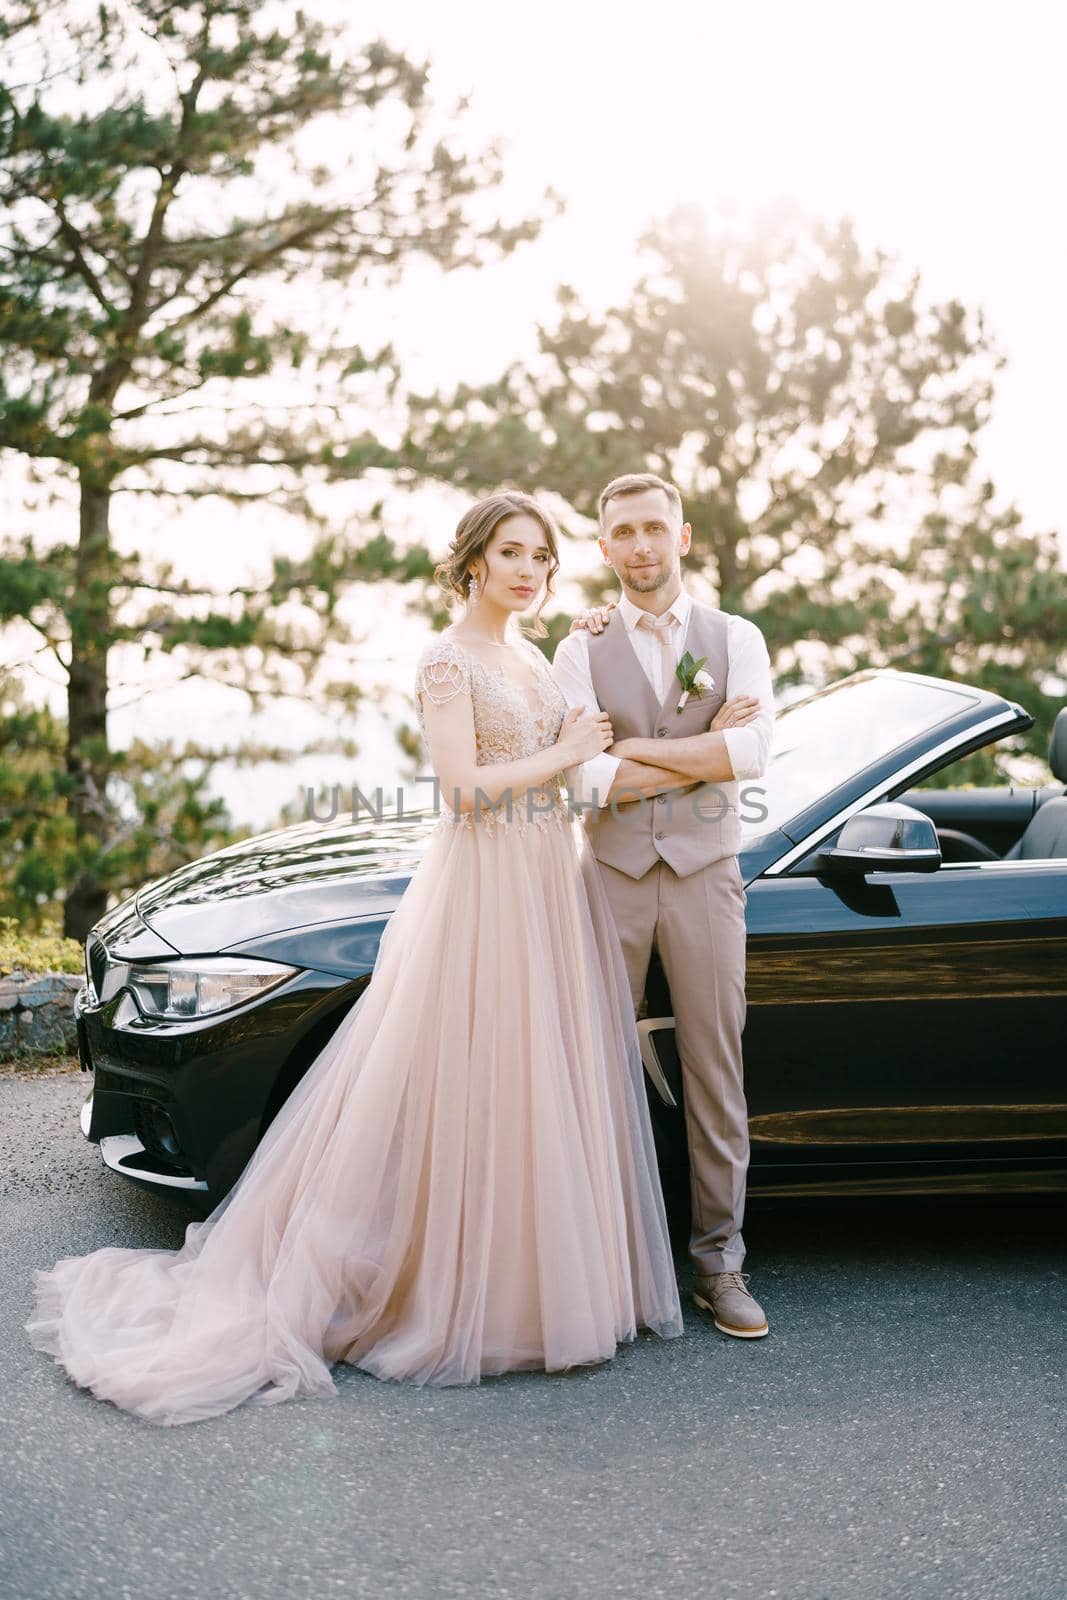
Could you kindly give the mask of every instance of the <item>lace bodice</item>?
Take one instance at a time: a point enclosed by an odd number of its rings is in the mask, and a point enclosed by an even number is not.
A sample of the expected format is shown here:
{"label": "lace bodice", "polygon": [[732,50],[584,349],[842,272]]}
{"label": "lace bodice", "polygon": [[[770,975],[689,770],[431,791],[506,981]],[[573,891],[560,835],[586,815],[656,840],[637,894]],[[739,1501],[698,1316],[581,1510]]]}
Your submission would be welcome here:
{"label": "lace bodice", "polygon": [[492,668],[458,641],[443,635],[425,649],[418,663],[415,688],[415,705],[420,727],[425,737],[423,697],[435,704],[444,704],[458,693],[470,693],[473,706],[478,764],[508,762],[522,758],[555,743],[567,706],[542,652],[530,641],[520,636],[518,641],[534,670],[533,684],[527,690],[505,667]]}
{"label": "lace bodice", "polygon": [[[456,639],[442,634],[423,651],[418,663],[415,682],[415,710],[425,740],[424,700],[441,706],[462,692],[471,695],[478,765],[510,762],[533,754],[555,743],[566,712],[566,701],[542,652],[527,638],[516,636],[523,653],[530,661],[533,676],[529,687],[516,681],[513,669],[492,667]],[[561,788],[558,776],[553,782],[529,793],[559,800]],[[517,796],[513,809],[516,817],[525,810]]]}

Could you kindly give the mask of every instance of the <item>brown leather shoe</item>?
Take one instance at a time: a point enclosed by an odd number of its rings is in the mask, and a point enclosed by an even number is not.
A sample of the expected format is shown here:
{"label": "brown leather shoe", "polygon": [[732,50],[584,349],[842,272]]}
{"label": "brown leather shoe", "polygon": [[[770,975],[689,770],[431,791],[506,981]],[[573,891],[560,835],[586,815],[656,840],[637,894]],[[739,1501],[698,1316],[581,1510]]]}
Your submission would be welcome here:
{"label": "brown leather shoe", "polygon": [[725,1271],[705,1276],[698,1275],[695,1279],[692,1298],[697,1307],[712,1313],[715,1327],[726,1334],[741,1338],[760,1338],[768,1333],[769,1327],[763,1310],[745,1286],[750,1275],[737,1271]]}

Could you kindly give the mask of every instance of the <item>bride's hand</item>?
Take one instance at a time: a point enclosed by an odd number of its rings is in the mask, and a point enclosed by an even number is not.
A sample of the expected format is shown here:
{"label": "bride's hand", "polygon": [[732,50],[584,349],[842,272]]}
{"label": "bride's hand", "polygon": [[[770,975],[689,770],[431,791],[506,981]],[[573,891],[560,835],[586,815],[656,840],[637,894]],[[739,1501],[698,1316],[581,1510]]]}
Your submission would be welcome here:
{"label": "bride's hand", "polygon": [[610,747],[613,742],[613,733],[608,713],[587,711],[580,707],[576,707],[566,713],[555,744],[563,766],[575,765],[591,759]]}
{"label": "bride's hand", "polygon": [[587,628],[589,632],[600,633],[608,623],[612,610],[616,607],[617,601],[611,601],[600,607],[593,607],[580,611],[573,620],[569,632],[572,632],[579,628]]}
{"label": "bride's hand", "polygon": [[727,727],[743,726],[757,714],[759,707],[759,701],[756,697],[740,695],[726,700],[716,713],[710,725],[710,731],[718,731]]}

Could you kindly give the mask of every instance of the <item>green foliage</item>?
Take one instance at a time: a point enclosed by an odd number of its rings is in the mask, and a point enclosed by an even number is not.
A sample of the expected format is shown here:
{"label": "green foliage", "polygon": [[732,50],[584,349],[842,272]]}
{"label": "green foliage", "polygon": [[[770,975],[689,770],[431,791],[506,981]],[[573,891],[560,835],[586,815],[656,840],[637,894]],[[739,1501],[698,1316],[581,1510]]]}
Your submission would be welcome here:
{"label": "green foliage", "polygon": [[0,977],[15,971],[30,973],[61,972],[76,973],[84,971],[84,950],[80,941],[63,937],[54,925],[44,932],[36,934],[27,933],[14,916],[0,916]]}
{"label": "green foliage", "polygon": [[114,897],[121,898],[147,879],[154,878],[237,836],[221,802],[204,793],[220,755],[168,744],[151,747],[139,741],[123,752],[110,752],[105,745],[91,752],[94,772],[105,774],[107,809],[115,819],[102,840],[77,829],[66,804],[77,780],[65,769],[66,729],[48,710],[29,706],[21,685],[6,674],[0,678],[0,915],[15,919],[25,934],[48,928],[61,914],[64,889],[88,872]]}
{"label": "green foliage", "polygon": [[73,841],[74,831],[64,805],[70,786],[63,768],[64,729],[49,712],[28,705],[19,685],[5,675],[0,676],[0,913],[21,918],[29,928],[39,925],[43,911],[54,908]]}

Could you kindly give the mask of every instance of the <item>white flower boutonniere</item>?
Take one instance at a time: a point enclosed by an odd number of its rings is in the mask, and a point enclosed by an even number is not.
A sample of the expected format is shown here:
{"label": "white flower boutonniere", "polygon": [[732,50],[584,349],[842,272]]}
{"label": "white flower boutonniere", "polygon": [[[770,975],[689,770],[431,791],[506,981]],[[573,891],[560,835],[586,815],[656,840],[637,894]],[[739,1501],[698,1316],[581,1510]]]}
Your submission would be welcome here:
{"label": "white flower boutonniere", "polygon": [[714,689],[715,681],[711,674],[701,669],[708,658],[703,657],[695,661],[690,652],[685,651],[675,670],[683,689],[681,696],[676,705],[676,714],[680,713],[685,705],[691,692],[701,697],[706,689]]}

